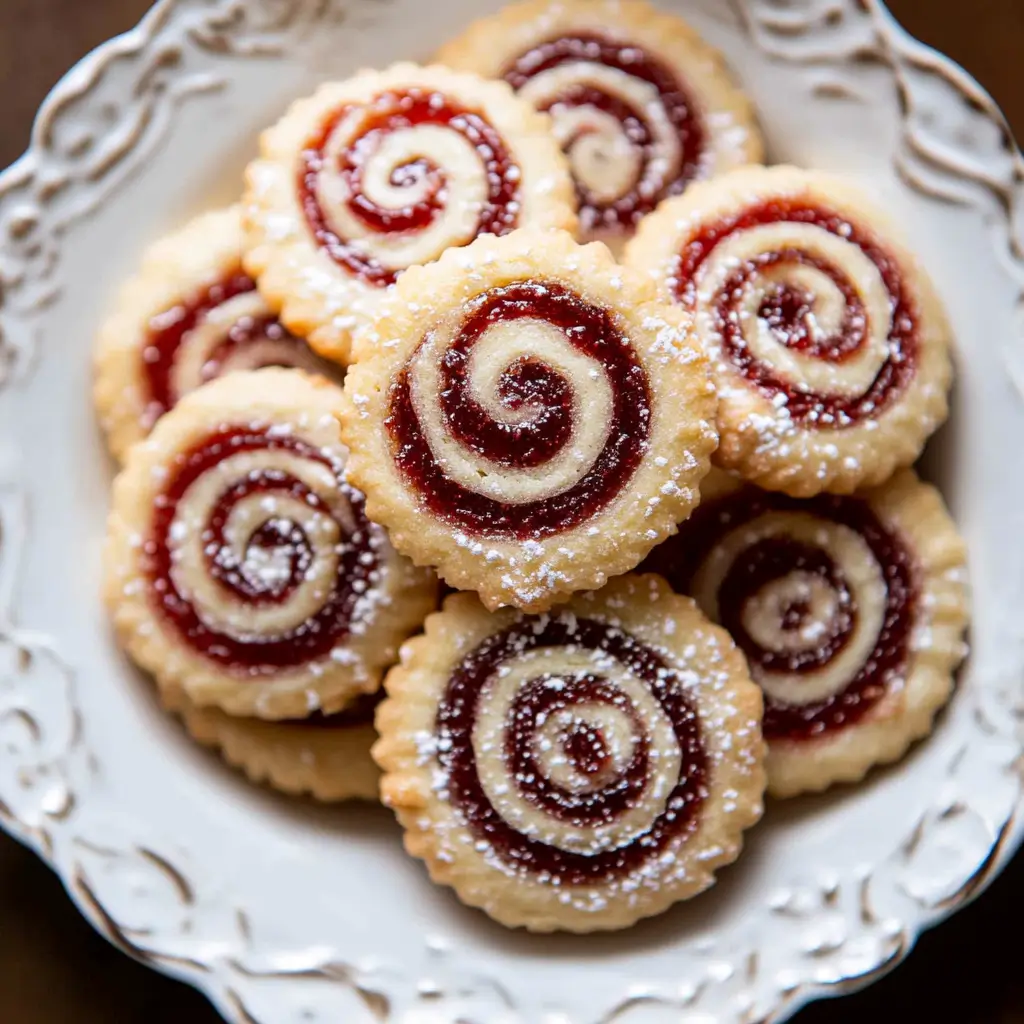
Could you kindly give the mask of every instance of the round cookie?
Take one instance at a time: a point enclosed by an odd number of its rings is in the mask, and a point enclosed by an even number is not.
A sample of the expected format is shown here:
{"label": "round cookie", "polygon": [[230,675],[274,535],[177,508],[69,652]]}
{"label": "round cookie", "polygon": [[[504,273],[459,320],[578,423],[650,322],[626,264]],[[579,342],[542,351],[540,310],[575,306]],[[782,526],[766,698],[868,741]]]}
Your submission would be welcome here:
{"label": "round cookie", "polygon": [[334,413],[341,396],[337,386],[295,370],[267,369],[223,377],[187,395],[159,421],[148,438],[134,446],[114,485],[105,556],[105,595],[120,642],[139,665],[152,673],[165,694],[179,688],[193,704],[269,719],[302,717],[317,709],[327,713],[342,709],[360,694],[375,692],[400,643],[435,605],[437,581],[393,552],[384,531],[366,518],[361,495],[345,480],[345,458]]}
{"label": "round cookie", "polygon": [[619,0],[529,0],[476,23],[439,52],[440,63],[508,81],[522,97],[553,117],[555,136],[568,154],[580,202],[581,228],[613,245],[630,234],[638,221],[665,197],[681,193],[690,182],[763,158],[763,145],[749,101],[732,81],[720,55],[679,18],[644,3]]}
{"label": "round cookie", "polygon": [[954,671],[965,654],[964,634],[968,621],[965,549],[937,491],[904,469],[885,485],[850,496],[822,495],[806,500],[763,491],[716,471],[706,481],[704,502],[680,534],[652,553],[644,567],[664,574],[677,590],[693,595],[709,617],[726,628],[742,650],[765,695],[764,733],[768,748],[769,791],[778,796],[821,790],[836,782],[860,780],[873,765],[898,760],[914,741],[930,733],[934,717],[951,695]]}
{"label": "round cookie", "polygon": [[217,708],[196,706],[180,693],[166,701],[169,708],[179,714],[187,730],[199,743],[218,750],[227,763],[243,771],[250,780],[296,796],[308,795],[322,802],[337,802],[356,799],[374,801],[379,798],[379,770],[369,753],[378,736],[372,722],[374,710],[381,696],[379,692],[359,699],[353,706],[329,715],[315,713],[303,719],[272,721],[229,715]]}
{"label": "round cookie", "polygon": [[117,306],[99,331],[95,360],[95,404],[112,453],[122,461],[130,445],[147,435],[156,421],[184,395],[224,373],[276,365],[330,373],[329,365],[315,356],[306,344],[285,329],[257,291],[255,283],[242,269],[242,224],[240,207],[234,206],[200,215],[178,231],[154,244],[144,255],[139,272],[122,287]]}
{"label": "round cookie", "polygon": [[657,301],[653,284],[616,265],[604,245],[578,246],[567,233],[522,231],[502,239],[483,239],[403,275],[377,326],[383,343],[364,353],[348,373],[342,417],[344,438],[351,449],[350,478],[366,494],[368,515],[388,528],[393,544],[421,565],[435,566],[452,587],[476,590],[490,609],[506,604],[537,612],[574,592],[601,587],[609,577],[630,570],[694,508],[715,442],[715,399],[703,353],[687,339],[680,312]]}
{"label": "round cookie", "polygon": [[246,265],[284,322],[324,355],[346,364],[354,331],[373,322],[390,286],[407,267],[434,261],[448,247],[465,245],[483,233],[502,235],[522,226],[576,229],[575,199],[566,161],[550,134],[550,121],[514,95],[507,85],[438,67],[398,64],[383,72],[365,71],[344,82],[324,84],[315,94],[294,104],[282,120],[261,137],[261,158],[248,167],[245,206],[248,234]]}
{"label": "round cookie", "polygon": [[680,304],[694,316],[695,328],[714,365],[720,396],[718,423],[721,440],[715,463],[763,487],[803,497],[822,492],[845,493],[886,480],[896,468],[911,464],[947,413],[947,393],[951,383],[950,332],[941,304],[927,276],[884,217],[858,192],[842,181],[819,172],[779,167],[742,169],[692,188],[685,196],[666,202],[644,222],[627,249],[626,263],[655,277],[665,298]]}
{"label": "round cookie", "polygon": [[597,593],[584,594],[545,616],[528,616],[508,609],[489,614],[471,594],[454,595],[426,623],[426,634],[407,643],[385,682],[388,697],[377,712],[379,739],[372,752],[382,769],[381,794],[405,829],[406,851],[424,860],[434,882],[452,886],[461,900],[509,927],[580,932],[623,928],[707,889],[717,869],[738,857],[742,833],[760,818],[764,783],[760,694],[730,638],[656,576],[622,576]]}

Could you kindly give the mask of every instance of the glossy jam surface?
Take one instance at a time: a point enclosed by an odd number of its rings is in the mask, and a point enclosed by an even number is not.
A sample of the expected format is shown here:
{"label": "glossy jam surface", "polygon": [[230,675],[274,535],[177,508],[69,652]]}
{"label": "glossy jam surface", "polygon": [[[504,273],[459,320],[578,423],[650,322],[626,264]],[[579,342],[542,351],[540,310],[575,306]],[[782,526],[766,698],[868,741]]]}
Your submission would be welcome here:
{"label": "glossy jam surface", "polygon": [[[658,94],[659,111],[675,131],[681,155],[676,173],[657,190],[639,189],[645,171],[657,157],[651,112],[603,90],[591,82],[573,84],[543,107],[557,117],[559,109],[589,107],[611,117],[621,125],[624,138],[642,154],[637,177],[631,190],[608,204],[590,193],[582,183],[577,182],[583,225],[589,230],[604,227],[631,228],[667,196],[679,194],[700,173],[707,146],[705,127],[696,103],[672,70],[635,44],[613,40],[596,33],[581,33],[546,41],[522,54],[504,72],[504,78],[517,91],[538,75],[571,64],[599,64],[650,84]],[[565,145],[568,150],[588,128],[583,125]]]}
{"label": "glossy jam surface", "polygon": [[672,276],[677,300],[691,308],[696,303],[696,275],[718,245],[730,236],[760,226],[783,222],[813,225],[858,246],[876,267],[890,297],[892,324],[888,341],[889,354],[868,391],[854,397],[832,396],[798,389],[748,351],[733,304],[749,280],[777,267],[798,264],[809,265],[829,276],[845,297],[846,307],[841,329],[831,337],[814,339],[808,326],[815,299],[789,286],[782,286],[763,303],[760,311],[778,339],[791,348],[825,361],[840,363],[859,352],[867,340],[864,306],[842,269],[828,264],[825,260],[793,249],[770,254],[739,264],[712,302],[724,353],[742,374],[769,396],[783,395],[792,420],[834,427],[853,425],[876,416],[901,395],[916,374],[920,343],[917,311],[898,263],[875,238],[848,219],[819,206],[795,200],[771,199],[750,207],[733,217],[706,225],[683,247]]}
{"label": "glossy jam surface", "polygon": [[[680,593],[689,593],[698,568],[726,535],[770,511],[795,511],[848,527],[864,540],[883,572],[886,593],[883,623],[873,650],[846,688],[822,700],[802,705],[781,703],[766,693],[763,729],[766,739],[808,739],[858,722],[886,694],[892,682],[902,677],[907,667],[918,599],[915,559],[902,540],[883,525],[868,504],[859,498],[828,496],[801,500],[746,488],[724,498],[701,505],[679,534],[654,550],[641,568],[663,574]],[[809,674],[825,669],[850,641],[859,613],[854,590],[825,551],[785,537],[768,537],[751,545],[738,556],[719,587],[719,617],[747,658],[756,679],[759,670]],[[816,647],[787,654],[763,649],[743,627],[743,605],[769,583],[798,570],[821,577],[837,597],[835,614]],[[783,628],[799,629],[810,608],[794,601],[784,612]]]}
{"label": "glossy jam surface", "polygon": [[519,208],[519,171],[502,136],[480,112],[461,105],[441,93],[413,88],[403,91],[383,92],[360,112],[357,133],[333,161],[327,150],[333,133],[353,114],[353,107],[342,107],[329,116],[301,154],[298,184],[298,196],[310,230],[323,250],[349,273],[370,284],[382,287],[393,283],[399,271],[375,258],[366,246],[340,236],[331,226],[330,211],[323,208],[317,191],[320,175],[333,175],[343,183],[349,213],[372,235],[398,235],[421,231],[431,225],[448,203],[461,201],[451,192],[445,170],[422,156],[391,170],[390,184],[397,188],[415,188],[416,200],[403,207],[382,207],[366,194],[363,181],[365,170],[389,135],[424,125],[439,125],[462,136],[476,149],[488,192],[479,214],[475,232],[458,243],[465,244],[484,232],[502,236],[517,227]]}
{"label": "glossy jam surface", "polygon": [[[360,497],[341,480],[339,467],[322,451],[290,435],[270,434],[265,430],[236,427],[211,434],[174,460],[165,487],[154,503],[150,534],[144,545],[142,563],[157,610],[192,649],[223,668],[247,677],[272,674],[324,658],[349,635],[354,609],[379,567]],[[277,636],[233,635],[210,628],[175,582],[170,534],[180,504],[192,486],[224,460],[243,453],[277,451],[322,464],[339,475],[339,485],[348,495],[356,530],[344,529],[337,575],[315,614],[295,629]],[[233,507],[255,495],[290,497],[327,516],[335,514],[306,483],[282,469],[254,469],[236,483],[228,483],[214,504],[207,521],[194,526],[203,532],[206,570],[231,602],[259,606],[286,601],[300,584],[311,557],[309,541],[298,525],[267,512],[267,520],[249,536],[248,547],[271,547],[288,554],[289,572],[276,574],[269,579],[247,574],[243,564],[230,555],[224,531]]]}
{"label": "glossy jam surface", "polygon": [[486,292],[467,304],[456,340],[442,356],[442,385],[438,398],[446,428],[462,444],[495,464],[527,470],[549,460],[565,448],[573,433],[573,383],[553,368],[529,359],[513,363],[499,384],[500,394],[511,410],[529,401],[539,412],[523,423],[495,421],[475,399],[468,376],[472,349],[491,325],[532,317],[556,326],[575,349],[600,363],[614,395],[609,440],[588,472],[570,489],[538,501],[510,505],[468,490],[447,477],[424,437],[413,402],[407,369],[393,382],[386,425],[397,465],[434,514],[454,526],[478,534],[523,539],[565,531],[589,518],[613,500],[628,483],[646,451],[651,415],[651,397],[646,372],[628,341],[624,340],[608,311],[591,304],[560,285],[552,282],[520,282]]}
{"label": "glossy jam surface", "polygon": [[[174,406],[180,397],[175,391],[173,376],[177,355],[187,335],[199,325],[209,313],[237,296],[253,292],[257,286],[249,276],[239,270],[234,272],[151,319],[142,351],[141,365],[146,387],[147,421],[153,422]],[[304,344],[294,337],[273,316],[246,317],[234,324],[206,361],[203,370],[203,382],[217,376],[222,366],[237,349],[262,340],[291,341],[298,347]]]}
{"label": "glossy jam surface", "polygon": [[[635,871],[677,839],[695,829],[707,794],[708,762],[696,713],[676,676],[661,655],[623,631],[594,620],[531,616],[485,640],[455,667],[437,712],[438,758],[448,775],[450,799],[475,835],[487,843],[506,864],[519,871],[548,874],[560,884],[572,885],[614,880]],[[669,720],[682,754],[682,766],[663,810],[643,836],[620,848],[587,854],[567,851],[523,835],[504,820],[489,800],[479,779],[472,739],[473,727],[490,682],[498,679],[504,663],[533,650],[569,646],[615,659],[648,686]],[[536,734],[538,721],[577,704],[608,703],[636,719],[638,714],[622,692],[597,671],[560,676],[556,687],[545,675],[525,682],[515,700],[507,723],[506,761],[510,779],[524,798],[557,820],[583,826],[610,822],[636,804],[653,771],[651,751],[645,739],[635,744],[629,764],[594,791],[571,791],[548,779],[538,766],[530,737]],[[598,777],[609,768],[605,740],[594,727],[582,727],[566,738],[567,748],[574,749],[588,772]],[[642,722],[636,721],[636,735],[646,736]]]}

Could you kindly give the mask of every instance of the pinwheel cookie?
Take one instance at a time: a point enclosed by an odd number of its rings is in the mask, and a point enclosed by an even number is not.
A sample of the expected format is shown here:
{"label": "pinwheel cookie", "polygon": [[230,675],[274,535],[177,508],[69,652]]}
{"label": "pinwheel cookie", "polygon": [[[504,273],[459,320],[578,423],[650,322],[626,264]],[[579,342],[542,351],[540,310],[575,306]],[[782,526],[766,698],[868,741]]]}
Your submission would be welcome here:
{"label": "pinwheel cookie", "polygon": [[382,343],[349,371],[342,416],[343,434],[352,451],[349,477],[367,496],[368,515],[388,528],[394,545],[420,564],[435,566],[452,587],[477,590],[488,608],[508,604],[537,612],[575,591],[600,587],[608,577],[630,570],[694,508],[715,441],[715,399],[702,352],[686,339],[679,311],[656,302],[653,285],[616,265],[603,245],[578,246],[566,233],[522,231],[503,239],[483,239],[403,275],[377,326]]}
{"label": "pinwheel cookie", "polygon": [[448,247],[465,245],[482,234],[503,235],[520,226],[575,228],[575,201],[567,165],[550,133],[550,121],[514,95],[507,85],[442,68],[400,64],[382,72],[364,72],[345,82],[325,84],[316,94],[295,104],[281,121],[262,136],[262,156],[247,171],[246,213],[249,232],[246,265],[284,321],[323,354],[347,363],[353,332],[374,320],[388,287],[407,267],[434,261]]}
{"label": "pinwheel cookie", "polygon": [[123,460],[129,446],[149,432],[156,420],[192,389],[228,372],[277,365],[329,373],[328,364],[317,358],[303,341],[288,333],[261,297],[253,280],[242,269],[242,229],[240,208],[232,207],[201,215],[174,234],[159,241],[145,254],[139,273],[123,286],[117,307],[100,330],[96,355],[95,403],[113,455]]}
{"label": "pinwheel cookie", "polygon": [[778,167],[739,169],[667,202],[645,221],[627,249],[626,263],[656,277],[664,296],[693,314],[696,332],[714,364],[720,399],[718,425],[722,440],[715,462],[760,485],[801,497],[824,491],[843,493],[886,480],[896,468],[913,463],[927,438],[945,418],[951,375],[949,326],[930,281],[881,214],[859,193],[841,181],[819,172]]}
{"label": "pinwheel cookie", "polygon": [[369,752],[378,735],[373,724],[374,711],[381,695],[381,691],[358,699],[352,706],[329,715],[316,712],[303,719],[272,721],[229,715],[217,708],[197,706],[179,693],[167,701],[168,707],[179,714],[188,732],[199,742],[219,751],[227,763],[241,770],[255,783],[265,783],[280,791],[295,795],[308,795],[323,802],[336,802],[355,799],[374,800],[378,799],[379,771]]}
{"label": "pinwheel cookie", "polygon": [[398,814],[409,853],[424,859],[434,881],[452,886],[462,901],[510,927],[583,932],[623,928],[711,886],[715,871],[738,856],[743,831],[759,819],[764,782],[760,692],[750,679],[743,659],[725,632],[709,623],[690,600],[673,594],[660,577],[623,576],[597,594],[579,595],[550,615],[528,616],[509,610],[489,614],[470,594],[453,595],[426,623],[426,633],[402,647],[402,663],[389,673],[377,723],[381,738],[372,751],[383,770],[381,796]]}
{"label": "pinwheel cookie", "polygon": [[125,468],[115,482],[106,553],[106,596],[120,640],[137,663],[152,672],[165,694],[179,687],[193,704],[217,706],[229,713],[275,719],[339,710],[361,694],[375,691],[398,646],[435,603],[436,580],[395,554],[382,529],[365,518],[362,496],[345,481],[345,456],[333,414],[341,395],[335,385],[293,370],[267,369],[224,377],[188,395],[158,422],[150,436],[131,449]]}
{"label": "pinwheel cookie", "polygon": [[763,146],[748,100],[733,83],[720,57],[682,20],[643,3],[618,0],[530,0],[477,23],[443,49],[437,57],[443,63],[507,81],[536,108],[552,115],[556,137],[568,154],[581,206],[581,227],[588,233],[612,243],[629,235],[637,222],[667,196],[679,194],[691,181],[762,159]]}
{"label": "pinwheel cookie", "polygon": [[739,645],[765,695],[764,734],[768,744],[769,789],[780,797],[861,778],[872,765],[898,760],[913,741],[930,733],[934,716],[950,697],[953,672],[965,653],[964,632],[968,621],[965,548],[936,491],[905,469],[885,485],[850,496],[821,496],[802,500],[760,490],[715,472],[705,484],[705,501],[681,533],[652,553],[645,566],[665,574],[676,589],[693,595],[708,615],[727,629]]}

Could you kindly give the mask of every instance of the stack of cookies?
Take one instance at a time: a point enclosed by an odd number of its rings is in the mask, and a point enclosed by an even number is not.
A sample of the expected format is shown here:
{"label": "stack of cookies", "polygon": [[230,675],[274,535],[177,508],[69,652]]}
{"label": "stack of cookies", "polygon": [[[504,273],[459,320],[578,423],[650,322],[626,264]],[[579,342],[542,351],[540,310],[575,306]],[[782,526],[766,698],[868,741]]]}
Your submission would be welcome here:
{"label": "stack of cookies", "polygon": [[530,0],[470,27],[426,66],[404,63],[323,85],[264,133],[239,206],[206,214],[152,248],[99,335],[95,400],[114,456],[124,465],[113,486],[105,592],[118,638],[192,734],[260,782],[324,800],[382,797],[405,829],[405,848],[464,901],[509,926],[581,932],[621,928],[708,888],[762,813],[764,788],[781,797],[857,780],[925,735],[950,694],[967,624],[965,550],[939,495],[909,468],[948,412],[950,331],[932,285],[892,224],[850,185],[813,170],[767,166],[752,107],[715,53],[680,19],[625,0]]}

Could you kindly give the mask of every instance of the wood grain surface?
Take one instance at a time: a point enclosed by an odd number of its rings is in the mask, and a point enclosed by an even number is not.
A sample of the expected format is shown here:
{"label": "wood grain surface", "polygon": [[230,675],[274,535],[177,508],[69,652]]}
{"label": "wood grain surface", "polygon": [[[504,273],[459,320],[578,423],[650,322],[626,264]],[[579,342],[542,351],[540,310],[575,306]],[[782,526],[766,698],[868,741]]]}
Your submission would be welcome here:
{"label": "wood grain surface", "polygon": [[[28,852],[0,833],[0,1022],[17,1024],[216,1024],[218,1018],[199,995],[130,961],[105,943],[76,913],[56,878]],[[865,993],[815,1005],[797,1016],[797,1024],[884,1024],[922,1020],[968,1024],[1024,1022],[1024,989],[1017,924],[1024,905],[1024,858],[1020,857],[979,901],[924,938],[905,965]],[[15,159],[26,145],[34,111],[52,85],[68,67],[97,44],[134,24],[149,5],[145,0],[0,0],[0,167]],[[1020,56],[1024,49],[1024,0],[890,0],[891,9],[915,35],[959,61],[989,89],[1024,138],[1024,100]]]}

